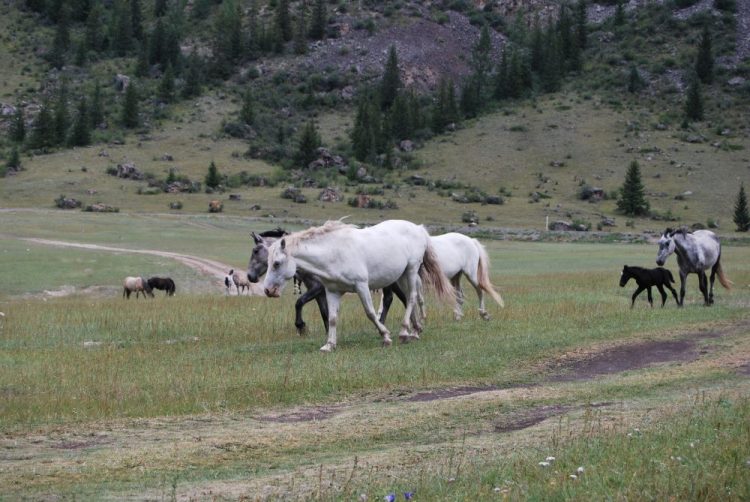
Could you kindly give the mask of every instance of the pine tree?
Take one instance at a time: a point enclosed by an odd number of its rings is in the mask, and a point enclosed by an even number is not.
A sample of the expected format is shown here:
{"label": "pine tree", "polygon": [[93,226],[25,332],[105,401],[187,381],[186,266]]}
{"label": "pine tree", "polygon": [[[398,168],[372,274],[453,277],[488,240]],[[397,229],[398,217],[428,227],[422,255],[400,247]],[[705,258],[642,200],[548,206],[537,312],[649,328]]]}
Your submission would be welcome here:
{"label": "pine tree", "polygon": [[706,26],[705,24],[702,35],[696,60],[695,68],[696,74],[702,83],[709,84],[713,81],[713,73],[714,61],[712,53],[712,48],[711,35],[707,24]]}
{"label": "pine tree", "polygon": [[279,0],[276,7],[276,16],[275,20],[278,31],[285,43],[292,39],[293,33],[289,7],[289,0]]}
{"label": "pine tree", "polygon": [[95,52],[99,52],[105,49],[105,38],[103,32],[104,12],[100,2],[96,2],[90,10],[85,23],[85,40],[88,49]]}
{"label": "pine tree", "polygon": [[295,157],[295,163],[302,168],[307,168],[309,164],[317,158],[317,151],[321,144],[321,139],[314,122],[312,120],[307,123],[302,132]]}
{"label": "pine tree", "polygon": [[321,40],[325,38],[327,21],[326,0],[316,0],[313,9],[309,34],[310,38],[317,40]]}
{"label": "pine tree", "polygon": [[700,121],[704,119],[703,102],[700,80],[695,76],[692,80],[687,92],[685,107],[685,116],[686,120]]}
{"label": "pine tree", "polygon": [[213,39],[216,70],[223,77],[227,77],[231,74],[234,64],[242,54],[242,34],[241,15],[238,4],[233,0],[227,0],[222,5],[214,23]]}
{"label": "pine tree", "polygon": [[750,212],[748,208],[748,204],[744,188],[744,183],[741,183],[739,191],[735,202],[733,220],[736,225],[736,230],[739,232],[747,232],[750,228]]}
{"label": "pine tree", "polygon": [[165,15],[167,11],[168,7],[167,0],[155,0],[154,7],[154,16],[158,18]]}
{"label": "pine tree", "polygon": [[645,215],[648,214],[650,207],[648,202],[645,197],[645,190],[641,178],[640,168],[637,161],[632,161],[627,171],[625,181],[620,191],[620,197],[617,202],[617,209],[626,215],[633,216]]}
{"label": "pine tree", "polygon": [[639,73],[636,66],[632,65],[629,73],[627,89],[629,93],[637,93],[644,87],[644,82]]}
{"label": "pine tree", "polygon": [[297,23],[294,38],[293,48],[295,54],[302,55],[307,52],[307,16],[304,1],[300,6],[297,15]]}
{"label": "pine tree", "polygon": [[261,40],[260,26],[258,20],[258,12],[257,5],[255,0],[250,0],[247,11],[247,35],[246,44],[247,55],[251,58],[255,58],[257,52],[260,48],[261,44],[260,38]]}
{"label": "pine tree", "polygon": [[173,66],[168,62],[166,69],[162,75],[159,85],[158,94],[160,100],[165,103],[170,103],[174,100],[175,94],[175,79]]}
{"label": "pine tree", "polygon": [[213,160],[209,166],[208,171],[205,177],[205,182],[206,186],[212,189],[216,188],[221,184],[222,178]]}
{"label": "pine tree", "polygon": [[103,99],[101,93],[101,88],[98,79],[95,83],[91,101],[91,106],[89,111],[90,125],[92,129],[98,128],[104,121],[104,110]]}
{"label": "pine tree", "polygon": [[197,54],[196,48],[194,46],[193,49],[187,60],[187,70],[185,76],[185,84],[183,88],[183,97],[190,98],[200,95],[201,91],[202,76],[201,65],[202,67],[201,61]]}
{"label": "pine tree", "polygon": [[389,133],[392,138],[397,141],[407,139],[414,133],[414,126],[410,112],[408,100],[405,94],[401,93],[395,99],[388,113]]}
{"label": "pine tree", "polygon": [[397,95],[402,85],[400,77],[398,58],[395,46],[391,45],[380,86],[380,99],[381,109],[385,110],[391,106]]}
{"label": "pine tree", "polygon": [[53,42],[53,46],[49,58],[50,62],[54,68],[61,69],[65,64],[67,52],[70,46],[69,19],[67,7],[63,7],[60,14],[60,18],[58,22]]}
{"label": "pine tree", "polygon": [[614,26],[621,26],[625,24],[626,20],[624,8],[624,0],[620,0],[617,4],[614,16],[613,21]]}
{"label": "pine tree", "polygon": [[510,49],[506,46],[503,51],[501,58],[500,64],[499,64],[495,75],[495,79],[493,97],[498,100],[503,100],[509,98],[508,81],[509,74],[508,53]]}
{"label": "pine tree", "polygon": [[461,111],[464,117],[474,117],[478,114],[481,105],[480,90],[480,86],[476,78],[470,77],[464,84],[461,91],[460,106]]}
{"label": "pine tree", "polygon": [[138,126],[140,121],[139,118],[139,106],[137,89],[133,80],[131,80],[125,91],[121,113],[121,121],[124,127],[129,128],[134,128]]}
{"label": "pine tree", "polygon": [[158,18],[156,22],[149,38],[148,48],[149,52],[149,64],[162,64],[166,59],[166,48],[165,50],[166,40],[165,29],[163,23],[162,18]]}
{"label": "pine tree", "polygon": [[471,65],[473,72],[472,77],[476,86],[477,98],[482,100],[484,96],[484,91],[487,86],[487,80],[492,67],[491,54],[492,47],[489,29],[486,24],[481,29],[479,39],[472,49],[471,56]]}
{"label": "pine tree", "polygon": [[125,0],[116,0],[114,4],[112,18],[112,35],[111,40],[112,48],[116,56],[125,56],[133,48],[131,16],[129,7]]}
{"label": "pine tree", "polygon": [[199,21],[208,18],[211,12],[212,0],[195,0],[193,3],[193,8],[191,12],[191,17],[194,19]]}
{"label": "pine tree", "polygon": [[578,0],[578,1],[575,7],[575,30],[578,48],[582,50],[586,48],[588,40],[587,17],[587,7],[586,0]]}
{"label": "pine tree", "polygon": [[36,149],[44,149],[54,145],[56,140],[55,136],[54,119],[50,109],[49,103],[46,99],[42,102],[40,110],[33,124],[30,141],[30,147]]}
{"label": "pine tree", "polygon": [[26,134],[25,119],[23,109],[19,102],[16,107],[16,111],[12,119],[9,130],[9,139],[16,143],[21,143],[25,140]]}
{"label": "pine tree", "polygon": [[136,65],[134,70],[134,74],[138,77],[143,78],[148,76],[150,71],[149,57],[149,53],[148,40],[144,39],[141,43],[138,50],[138,55],[136,61]]}
{"label": "pine tree", "polygon": [[351,134],[352,150],[355,158],[361,161],[366,161],[373,157],[377,154],[378,145],[380,142],[381,128],[380,130],[381,116],[380,108],[372,97],[365,97],[359,101],[353,129]]}
{"label": "pine tree", "polygon": [[21,169],[21,164],[20,155],[17,147],[15,145],[11,151],[5,166],[7,170],[13,171],[17,171]]}
{"label": "pine tree", "polygon": [[130,0],[130,11],[131,33],[133,38],[139,41],[144,41],[143,16],[140,0]]}
{"label": "pine tree", "polygon": [[554,92],[560,89],[562,75],[562,65],[564,56],[562,51],[560,38],[553,24],[549,24],[545,30],[544,41],[545,46],[542,66],[540,70],[541,85],[544,92]]}
{"label": "pine tree", "polygon": [[68,106],[68,99],[67,84],[63,81],[60,86],[54,108],[54,144],[57,145],[65,143],[68,130],[70,124]]}
{"label": "pine tree", "polygon": [[91,121],[89,116],[87,103],[85,97],[82,96],[79,101],[76,115],[68,143],[72,146],[85,146],[91,143],[90,127]]}
{"label": "pine tree", "polygon": [[254,98],[252,92],[249,87],[243,95],[242,106],[240,112],[240,120],[244,123],[248,125],[253,125],[255,118],[255,107]]}

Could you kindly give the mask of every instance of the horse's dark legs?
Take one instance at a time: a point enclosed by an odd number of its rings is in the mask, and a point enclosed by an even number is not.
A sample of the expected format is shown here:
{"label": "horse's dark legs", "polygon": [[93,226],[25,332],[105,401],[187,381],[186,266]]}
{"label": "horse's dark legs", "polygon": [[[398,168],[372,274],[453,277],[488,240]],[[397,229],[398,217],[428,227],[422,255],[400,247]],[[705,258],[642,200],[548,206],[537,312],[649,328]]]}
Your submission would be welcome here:
{"label": "horse's dark legs", "polygon": [[[328,331],[328,319],[327,304],[324,310],[321,306],[321,301],[326,304],[325,290],[322,284],[318,282],[310,286],[308,283],[308,288],[306,292],[299,297],[295,303],[295,325],[297,329],[297,333],[301,336],[306,334],[306,325],[302,317],[302,310],[305,305],[314,299],[317,300],[326,331]],[[317,299],[320,295],[323,299]]]}
{"label": "horse's dark legs", "polygon": [[680,290],[680,299],[678,303],[680,307],[684,306],[684,302],[686,283],[687,272],[680,270],[680,279],[681,283]]}
{"label": "horse's dark legs", "polygon": [[678,306],[680,305],[680,300],[679,302],[678,296],[676,291],[669,283],[665,283],[664,286],[666,286],[671,292]]}
{"label": "horse's dark legs", "polygon": [[647,288],[647,294],[649,303],[652,308],[653,308],[653,301],[652,292],[652,288],[653,287],[649,286]]}
{"label": "horse's dark legs", "polygon": [[699,286],[702,293],[704,297],[704,305],[708,307],[711,303],[709,299],[708,290],[708,280],[705,271],[698,271],[699,281]]}
{"label": "horse's dark legs", "polygon": [[668,296],[664,290],[663,286],[662,284],[658,284],[656,285],[659,291],[662,298],[662,308],[663,308],[668,297]]}
{"label": "horse's dark legs", "polygon": [[714,298],[713,291],[715,279],[719,265],[719,261],[717,258],[717,261],[712,268],[710,278],[709,301],[711,305],[714,303]]}
{"label": "horse's dark legs", "polygon": [[638,295],[645,289],[647,289],[643,286],[641,286],[639,285],[637,289],[633,294],[632,296],[631,307],[632,309],[634,307],[634,303]]}
{"label": "horse's dark legs", "polygon": [[387,316],[389,310],[393,300],[393,290],[390,286],[382,288],[382,309],[379,317],[379,321],[383,324],[385,323]]}

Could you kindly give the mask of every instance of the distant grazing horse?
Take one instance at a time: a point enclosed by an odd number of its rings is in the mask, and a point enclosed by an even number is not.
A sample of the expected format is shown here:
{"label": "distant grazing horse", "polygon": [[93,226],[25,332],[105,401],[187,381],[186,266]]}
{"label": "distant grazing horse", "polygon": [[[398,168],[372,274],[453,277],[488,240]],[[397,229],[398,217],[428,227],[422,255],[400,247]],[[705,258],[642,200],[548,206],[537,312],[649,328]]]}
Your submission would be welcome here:
{"label": "distant grazing horse", "polygon": [[399,336],[404,343],[413,337],[411,329],[418,333],[422,328],[418,316],[412,316],[418,299],[420,281],[435,290],[441,300],[454,301],[454,295],[449,282],[441,270],[425,227],[403,220],[388,220],[374,226],[361,229],[338,221],[330,221],[322,226],[291,234],[276,241],[268,249],[268,268],[264,282],[264,290],[269,297],[278,297],[286,282],[294,276],[299,268],[319,278],[325,289],[329,315],[328,339],[320,351],[331,352],[337,345],[336,327],[341,296],[347,292],[357,292],[368,317],[378,329],[386,346],[391,344],[390,332],[379,320],[373,307],[370,290],[383,288],[397,282],[406,295],[407,302]]}
{"label": "distant grazing horse", "polygon": [[650,269],[634,266],[629,266],[625,265],[621,274],[619,286],[623,288],[632,277],[639,286],[632,296],[631,307],[632,308],[637,297],[643,290],[647,290],[648,300],[652,308],[653,307],[652,288],[655,285],[658,289],[662,298],[662,307],[664,307],[666,300],[668,296],[664,290],[664,287],[668,288],[674,297],[677,304],[680,304],[677,293],[670,284],[675,282],[671,272],[667,269],[661,267]]}
{"label": "distant grazing horse", "polygon": [[[460,283],[462,275],[466,277],[477,293],[479,300],[479,313],[483,319],[488,321],[490,317],[485,308],[484,293],[488,292],[502,308],[504,303],[502,298],[493,287],[489,277],[490,265],[489,258],[483,245],[477,240],[459,233],[448,233],[442,235],[430,237],[430,241],[434,249],[438,261],[442,270],[453,286],[456,297],[456,303],[454,307],[454,318],[459,321],[463,316],[463,309],[464,297]],[[381,319],[385,318],[390,303],[384,291]]]}
{"label": "distant grazing horse", "polygon": [[154,296],[153,292],[147,281],[142,278],[144,277],[133,277],[129,276],[124,279],[123,284],[124,289],[123,292],[123,297],[129,298],[132,292],[136,292],[136,298],[138,298],[139,293],[142,293],[145,299],[146,295],[147,294],[153,298]]}
{"label": "distant grazing horse", "polygon": [[160,290],[164,290],[166,292],[166,296],[174,296],[176,288],[174,281],[168,277],[163,278],[159,277],[152,277],[147,280],[149,288]]}
{"label": "distant grazing horse", "polygon": [[245,291],[246,288],[249,295],[251,289],[250,282],[245,274],[240,273],[239,271],[235,272],[232,268],[224,278],[224,282],[227,292],[227,294],[231,293],[231,288],[233,284],[237,290],[237,295],[239,296],[241,291]]}
{"label": "distant grazing horse", "polygon": [[[660,266],[665,263],[670,254],[675,253],[677,257],[680,273],[681,284],[679,305],[682,306],[684,302],[686,277],[690,273],[696,273],[699,278],[699,286],[704,298],[704,302],[706,306],[712,305],[714,301],[713,292],[714,281],[717,273],[721,284],[725,289],[731,289],[732,282],[724,275],[720,262],[721,246],[718,237],[712,232],[708,230],[698,230],[690,233],[684,228],[675,230],[668,227],[658,241],[659,247],[656,262]],[[705,271],[711,268],[710,288]]]}
{"label": "distant grazing horse", "polygon": [[[306,331],[306,324],[302,317],[302,308],[309,302],[315,300],[318,305],[326,333],[329,329],[328,318],[328,308],[324,285],[314,276],[298,268],[294,276],[295,286],[299,283],[305,284],[306,292],[299,297],[295,304],[295,326],[299,335],[304,335]],[[290,234],[281,227],[258,234],[252,231],[251,236],[255,244],[252,250],[248,265],[247,274],[248,280],[253,283],[257,283],[262,275],[266,273],[268,266],[268,249],[271,244],[280,238]],[[391,302],[394,291],[405,306],[407,300],[398,285],[394,284],[383,289],[384,294],[388,294]],[[379,320],[384,323],[384,314]]]}

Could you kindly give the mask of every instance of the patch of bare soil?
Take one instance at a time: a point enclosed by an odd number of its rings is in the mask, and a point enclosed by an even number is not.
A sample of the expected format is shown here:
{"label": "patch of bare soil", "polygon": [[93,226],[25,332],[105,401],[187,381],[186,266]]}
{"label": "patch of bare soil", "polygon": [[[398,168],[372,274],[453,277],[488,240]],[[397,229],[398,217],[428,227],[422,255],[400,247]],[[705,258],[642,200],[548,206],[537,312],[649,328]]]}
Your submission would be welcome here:
{"label": "patch of bare soil", "polygon": [[304,408],[290,412],[270,415],[264,415],[256,418],[261,421],[276,423],[292,423],[314,421],[324,420],[332,417],[341,411],[341,407],[331,406],[321,406],[317,407],[310,407]]}
{"label": "patch of bare soil", "polygon": [[736,370],[739,374],[746,375],[750,376],[750,361],[747,362],[737,367]]}
{"label": "patch of bare soil", "polygon": [[439,389],[416,393],[411,395],[404,400],[408,402],[427,402],[455,397],[468,395],[487,391],[500,390],[500,387],[494,386],[465,386],[463,387]]}
{"label": "patch of bare soil", "polygon": [[522,414],[510,417],[510,419],[496,423],[494,427],[494,431],[500,433],[505,433],[524,429],[535,425],[549,418],[563,414],[569,411],[573,407],[561,405],[550,405],[531,409]]}

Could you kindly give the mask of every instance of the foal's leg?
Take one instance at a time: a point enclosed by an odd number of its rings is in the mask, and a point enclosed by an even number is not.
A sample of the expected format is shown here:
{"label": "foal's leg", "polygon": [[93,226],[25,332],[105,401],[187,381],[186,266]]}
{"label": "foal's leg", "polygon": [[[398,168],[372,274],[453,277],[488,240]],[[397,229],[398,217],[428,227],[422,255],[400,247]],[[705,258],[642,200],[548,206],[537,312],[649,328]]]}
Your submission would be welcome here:
{"label": "foal's leg", "polygon": [[631,310],[634,306],[634,303],[638,295],[646,288],[640,285],[639,285],[636,291],[633,293],[632,297],[631,306]]}
{"label": "foal's leg", "polygon": [[390,333],[387,328],[378,318],[373,305],[368,283],[366,282],[361,282],[356,284],[356,291],[361,301],[367,316],[375,325],[383,339],[384,346],[390,346],[392,342],[390,337]]}
{"label": "foal's leg", "polygon": [[679,301],[677,293],[675,289],[674,289],[668,282],[663,285],[670,290],[678,306],[680,305],[680,301]]}
{"label": "foal's leg", "polygon": [[327,291],[326,294],[329,315],[328,319],[329,323],[328,335],[327,342],[320,349],[321,352],[330,352],[336,348],[337,340],[336,330],[341,294],[336,292]]}
{"label": "foal's leg", "polygon": [[[314,299],[317,300],[318,296],[322,295],[322,300],[325,301],[325,289],[321,283],[317,283],[300,296],[295,303],[295,324],[298,335],[302,336],[306,334],[306,325],[302,317],[302,310],[305,305]],[[324,323],[327,332],[327,310],[324,317]],[[319,307],[321,311],[321,317],[325,314],[320,306],[320,302],[318,302]]]}
{"label": "foal's leg", "polygon": [[662,309],[664,306],[668,296],[664,290],[663,286],[662,284],[658,284],[656,285],[659,291],[662,298]]}
{"label": "foal's leg", "polygon": [[394,294],[393,287],[390,286],[382,288],[382,292],[380,305],[377,313],[380,322],[384,324],[391,305],[393,300],[393,292]]}
{"label": "foal's leg", "polygon": [[652,286],[648,286],[647,289],[647,294],[649,303],[651,307],[653,307]]}

